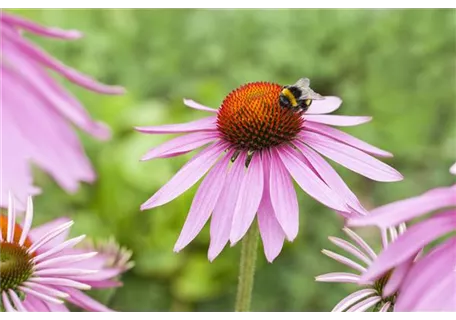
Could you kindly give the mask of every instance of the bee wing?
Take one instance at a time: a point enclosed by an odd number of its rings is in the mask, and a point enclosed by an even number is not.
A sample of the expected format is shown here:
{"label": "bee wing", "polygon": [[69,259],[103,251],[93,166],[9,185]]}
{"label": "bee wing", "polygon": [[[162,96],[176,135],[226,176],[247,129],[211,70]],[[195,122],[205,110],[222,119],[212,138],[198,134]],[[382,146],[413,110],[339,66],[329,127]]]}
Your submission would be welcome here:
{"label": "bee wing", "polygon": [[310,80],[307,78],[300,78],[295,84],[295,86],[300,87],[298,88],[304,89],[309,88],[310,84]]}
{"label": "bee wing", "polygon": [[315,92],[311,89],[309,87],[308,91],[309,90],[307,94],[307,98],[313,100],[322,100],[325,98],[319,94]]}

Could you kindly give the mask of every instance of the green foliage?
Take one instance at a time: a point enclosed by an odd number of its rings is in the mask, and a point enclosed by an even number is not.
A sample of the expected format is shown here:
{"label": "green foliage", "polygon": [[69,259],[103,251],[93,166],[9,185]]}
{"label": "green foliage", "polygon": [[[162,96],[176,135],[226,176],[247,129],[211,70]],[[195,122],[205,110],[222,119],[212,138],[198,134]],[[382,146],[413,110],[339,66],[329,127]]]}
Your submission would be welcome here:
{"label": "green foliage", "polygon": [[[456,79],[454,74],[456,47],[454,11],[446,10],[74,10],[18,11],[20,14],[47,25],[82,30],[86,36],[81,40],[66,42],[31,37],[64,62],[105,82],[124,85],[129,92],[124,96],[112,97],[93,94],[68,83],[68,87],[80,98],[94,117],[109,123],[114,134],[110,141],[99,142],[81,133],[86,150],[100,177],[94,185],[83,185],[76,195],[67,195],[48,177],[36,170],[37,183],[45,192],[35,200],[37,223],[65,214],[75,219],[74,233],[85,233],[97,239],[114,235],[120,243],[133,249],[136,267],[123,277],[124,285],[110,299],[109,306],[122,311],[227,311],[233,308],[240,245],[227,249],[211,264],[206,257],[209,237],[207,228],[180,254],[173,253],[173,246],[183,224],[196,188],[192,189],[168,205],[140,213],[139,206],[172,176],[192,155],[140,163],[139,158],[150,148],[170,138],[165,136],[148,136],[132,131],[134,126],[183,122],[198,119],[204,113],[184,107],[184,96],[216,108],[227,93],[243,83],[262,80],[288,84],[303,76],[309,77],[315,90],[323,94],[341,96],[345,101],[338,113],[348,115],[373,115],[373,122],[346,131],[395,154],[394,158],[385,160],[403,173],[406,179],[398,183],[376,183],[335,165],[354,191],[369,208],[405,197],[419,194],[430,188],[453,182],[447,170],[456,159],[455,136]],[[320,273],[344,269],[320,253],[321,248],[333,248],[327,239],[330,235],[341,236],[342,221],[332,212],[298,190],[301,214],[299,237],[292,244],[287,243],[278,259],[270,265],[260,253],[253,299],[253,311],[328,311],[355,286],[316,283],[313,278]],[[378,240],[375,230],[368,229],[364,234],[372,243]]]}

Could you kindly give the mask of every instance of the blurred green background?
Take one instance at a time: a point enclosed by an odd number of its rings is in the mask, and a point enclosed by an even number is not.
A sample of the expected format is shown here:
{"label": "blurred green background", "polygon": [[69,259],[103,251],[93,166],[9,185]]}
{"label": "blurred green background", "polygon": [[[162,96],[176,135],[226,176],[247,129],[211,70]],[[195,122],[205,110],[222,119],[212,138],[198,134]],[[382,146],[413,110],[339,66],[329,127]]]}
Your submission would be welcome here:
{"label": "blurred green background", "polygon": [[[81,30],[86,35],[83,39],[67,42],[30,37],[68,64],[107,83],[124,85],[128,91],[127,95],[111,97],[94,94],[67,83],[68,88],[80,98],[95,118],[106,122],[112,127],[113,137],[109,142],[99,142],[81,133],[86,150],[100,177],[95,184],[82,186],[76,195],[67,195],[47,176],[36,170],[37,184],[46,192],[35,198],[36,224],[64,214],[75,219],[74,234],[84,233],[98,240],[113,235],[123,245],[133,250],[136,267],[123,276],[124,286],[102,300],[112,308],[121,311],[232,311],[236,286],[240,245],[227,249],[211,264],[206,258],[209,238],[208,227],[180,254],[173,253],[173,247],[185,219],[196,187],[167,205],[141,213],[138,207],[172,176],[193,154],[141,163],[138,159],[150,148],[170,137],[143,135],[132,130],[132,126],[165,124],[195,120],[205,114],[183,106],[182,98],[190,98],[216,108],[227,93],[243,83],[260,80],[288,84],[303,76],[309,77],[315,90],[324,95],[339,95],[345,101],[337,113],[348,115],[373,115],[372,123],[344,130],[395,154],[395,158],[385,160],[403,173],[406,179],[398,183],[381,183],[371,181],[336,165],[337,169],[365,205],[369,208],[423,192],[430,188],[453,183],[447,170],[456,159],[456,111],[456,39],[454,10],[39,10],[15,10],[14,12],[46,25]],[[273,264],[266,263],[263,253],[259,255],[252,309],[256,311],[330,311],[336,303],[356,287],[349,285],[315,283],[314,276],[331,271],[344,271],[344,267],[321,254],[319,250],[326,248],[337,251],[327,240],[328,236],[341,236],[342,221],[335,214],[298,190],[301,216],[299,236],[293,243],[286,243],[281,254]],[[359,230],[377,249],[379,244],[376,229]]]}

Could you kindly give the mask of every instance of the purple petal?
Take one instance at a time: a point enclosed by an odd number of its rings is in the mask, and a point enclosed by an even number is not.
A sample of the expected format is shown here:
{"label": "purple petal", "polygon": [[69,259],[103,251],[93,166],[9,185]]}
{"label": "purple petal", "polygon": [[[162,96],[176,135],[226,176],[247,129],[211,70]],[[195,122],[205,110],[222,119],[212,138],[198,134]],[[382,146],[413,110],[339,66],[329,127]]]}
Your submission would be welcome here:
{"label": "purple petal", "polygon": [[393,243],[390,243],[388,248],[382,252],[370,267],[367,272],[362,275],[361,282],[376,279],[392,268],[404,262],[411,257],[418,251],[432,241],[445,234],[452,231],[456,228],[456,211],[451,211],[443,214],[440,214],[422,222],[416,224],[411,227]]}
{"label": "purple petal", "polygon": [[383,289],[383,297],[387,297],[391,296],[396,292],[397,292],[403,280],[409,271],[415,259],[416,255],[415,254],[411,256],[411,257],[401,264],[395,267],[388,281]]}
{"label": "purple petal", "polygon": [[357,263],[339,254],[333,252],[329,250],[324,249],[323,248],[322,253],[338,262],[343,264],[351,268],[361,272],[365,272],[367,270],[366,269]]}
{"label": "purple petal", "polygon": [[[8,149],[15,153],[22,152],[27,160],[31,160],[51,175],[65,189],[70,192],[77,191],[79,181],[92,182],[95,178],[95,174],[74,130],[62,116],[50,108],[47,102],[37,95],[35,91],[28,87],[22,77],[2,67],[2,80],[8,84],[8,90],[3,90],[2,102],[12,108],[4,108],[2,125],[8,128],[4,131],[9,134],[11,141],[3,142],[3,152],[8,154]],[[12,166],[11,170],[19,164],[10,164],[7,156],[6,162],[8,166]],[[10,145],[13,141],[17,145]],[[18,152],[18,145],[21,147]]]}
{"label": "purple petal", "polygon": [[157,134],[180,133],[200,132],[205,131],[213,131],[217,130],[216,123],[216,116],[211,116],[194,121],[185,123],[166,125],[156,126],[138,127],[134,127],[137,131],[148,134]]}
{"label": "purple petal", "polygon": [[226,147],[226,143],[218,142],[203,150],[195,156],[181,168],[177,174],[172,177],[170,181],[166,184],[141,206],[141,210],[150,209],[162,205],[171,201],[187,190],[192,186],[212,167]]}
{"label": "purple petal", "polygon": [[282,249],[285,237],[285,234],[278,221],[270,199],[270,190],[275,190],[267,187],[270,183],[269,177],[270,179],[271,156],[269,152],[265,152],[263,155],[264,175],[264,184],[266,187],[264,190],[262,200],[258,209],[258,214],[257,214],[259,229],[263,244],[265,255],[267,260],[272,263],[274,259],[278,256]]}
{"label": "purple petal", "polygon": [[372,117],[364,116],[353,116],[331,115],[309,115],[305,114],[304,117],[305,121],[313,122],[330,125],[341,126],[354,126],[366,123],[372,120]]}
{"label": "purple petal", "polygon": [[456,187],[449,187],[447,188],[438,188],[419,196],[391,203],[372,210],[370,215],[363,217],[353,217],[348,221],[348,225],[353,226],[357,226],[376,225],[383,228],[397,225],[402,222],[415,218],[435,210],[449,206],[453,206],[456,205]]}
{"label": "purple petal", "polygon": [[49,27],[44,27],[29,20],[24,19],[18,16],[9,14],[1,11],[0,15],[0,19],[2,23],[6,23],[14,27],[18,27],[27,31],[35,34],[41,36],[62,39],[77,39],[82,37],[82,33],[76,30],[65,30],[57,28]]}
{"label": "purple petal", "polygon": [[355,246],[352,244],[342,239],[334,237],[329,237],[329,240],[333,243],[340,248],[356,257],[364,262],[369,266],[372,262],[364,253]]}
{"label": "purple petal", "polygon": [[363,249],[365,253],[369,255],[372,259],[376,259],[378,257],[377,256],[370,246],[357,234],[355,232],[348,228],[343,228],[342,230],[354,241]]}
{"label": "purple petal", "polygon": [[178,137],[168,141],[148,151],[141,159],[143,161],[150,160],[154,158],[165,158],[174,156],[184,154],[207,144],[214,141],[218,136],[217,132],[213,132],[197,132]]}
{"label": "purple petal", "polygon": [[199,110],[204,111],[215,113],[217,113],[218,110],[202,105],[192,100],[188,99],[184,99],[183,101],[185,105],[191,108]]}
{"label": "purple petal", "polygon": [[6,41],[10,41],[19,47],[23,53],[27,54],[32,59],[57,72],[69,80],[78,85],[92,91],[107,94],[122,94],[125,92],[124,88],[117,86],[110,86],[100,83],[86,75],[83,74],[76,70],[65,65],[61,62],[49,55],[40,48],[27,40],[19,36],[14,32],[8,28],[2,28],[2,35]]}
{"label": "purple petal", "polygon": [[390,308],[391,302],[387,301],[389,302],[387,302],[383,305],[379,311],[380,312],[388,312],[389,308]]}
{"label": "purple petal", "polygon": [[306,122],[303,130],[315,132],[329,137],[344,143],[365,152],[376,156],[383,157],[392,157],[393,155],[389,152],[383,150],[369,144],[359,139],[344,132],[326,125],[312,122]]}
{"label": "purple petal", "polygon": [[70,302],[88,311],[93,312],[113,312],[113,310],[109,309],[109,308],[76,289],[70,288],[64,288],[64,291],[70,295],[67,299]]}
{"label": "purple petal", "polygon": [[264,179],[264,174],[261,156],[257,151],[253,156],[246,173],[241,184],[238,198],[236,203],[230,235],[230,242],[232,246],[239,241],[245,234],[248,230],[254,219],[263,195]]}
{"label": "purple petal", "polygon": [[342,272],[333,272],[335,273],[330,273],[321,275],[316,277],[315,280],[321,282],[330,282],[349,283],[353,283],[357,284],[360,278],[360,276],[355,274]]}
{"label": "purple petal", "polygon": [[181,250],[193,240],[201,230],[209,218],[216,205],[225,182],[228,168],[228,164],[230,160],[230,154],[228,154],[213,167],[201,184],[194,198],[188,215],[178,240],[175,245],[174,249],[175,253]]}
{"label": "purple petal", "polygon": [[27,311],[23,305],[18,295],[11,289],[9,289],[8,292],[11,299],[16,309],[20,312],[25,312]]}
{"label": "purple petal", "polygon": [[222,191],[213,211],[210,228],[210,246],[208,252],[208,258],[211,262],[218,256],[229,240],[233,216],[240,189],[239,187],[242,183],[245,173],[244,166],[246,157],[246,153],[242,152],[237,159],[232,165],[229,171]]}
{"label": "purple petal", "polygon": [[302,132],[301,137],[304,142],[320,153],[351,170],[374,180],[390,182],[391,181],[398,181],[403,179],[402,175],[397,171],[391,167],[367,154],[359,150],[322,135],[310,132]]}
{"label": "purple petal", "polygon": [[342,101],[339,97],[333,96],[325,96],[324,99],[320,100],[314,100],[309,108],[306,112],[304,116],[305,118],[307,115],[314,114],[323,114],[330,113],[338,109],[342,103]]}
{"label": "purple petal", "polygon": [[[443,282],[445,282],[447,276],[455,278],[454,270],[456,261],[455,260],[454,249],[456,246],[456,238],[451,239],[437,246],[423,258],[414,263],[412,267],[409,271],[401,286],[401,293],[397,298],[395,310],[399,312],[408,311],[421,311],[416,309],[418,303],[428,296],[437,287]],[[439,293],[441,301],[450,300],[455,296],[444,296],[440,287]]]}
{"label": "purple petal", "polygon": [[376,291],[373,289],[364,289],[355,292],[346,297],[342,300],[333,308],[332,312],[342,312],[354,304],[372,295],[376,294]]}
{"label": "purple petal", "polygon": [[88,113],[81,103],[57,82],[39,65],[22,53],[20,49],[12,43],[3,43],[3,48],[4,59],[15,66],[14,71],[19,75],[24,83],[32,91],[38,96],[45,101],[46,105],[50,107],[67,118],[81,128],[90,134],[101,139],[107,139],[110,135],[109,129],[103,124],[93,121]]}
{"label": "purple petal", "polygon": [[272,148],[272,156],[277,158],[279,157],[289,172],[304,191],[318,201],[333,209],[341,211],[347,211],[349,210],[336,193],[332,190],[306,165],[298,157],[294,150],[289,145],[276,150]]}
{"label": "purple petal", "polygon": [[270,192],[270,200],[274,210],[276,218],[286,235],[289,241],[293,241],[297,235],[299,227],[299,211],[297,198],[293,183],[289,174],[278,155],[274,152],[271,156],[269,185],[265,186],[274,192]]}
{"label": "purple petal", "polygon": [[377,296],[375,296],[366,299],[353,306],[349,309],[348,308],[347,312],[363,312],[377,304],[377,303],[381,301],[381,298]]}
{"label": "purple petal", "polygon": [[[56,219],[35,228],[32,228],[29,233],[29,236],[32,242],[36,242],[42,238],[47,234],[58,228],[60,226],[71,221],[72,220],[66,217],[62,217],[57,219]],[[52,248],[64,242],[67,237],[68,237],[69,233],[69,229],[67,229],[59,235],[48,242],[39,250],[40,253]]]}
{"label": "purple petal", "polygon": [[300,150],[309,162],[313,167],[319,173],[321,177],[332,190],[341,194],[347,204],[361,214],[367,214],[367,210],[362,206],[356,196],[349,188],[338,174],[319,154],[308,147],[299,141],[295,141],[294,143]]}
{"label": "purple petal", "polygon": [[12,305],[6,292],[7,291],[3,291],[2,294],[2,304],[7,312],[17,312],[17,311]]}

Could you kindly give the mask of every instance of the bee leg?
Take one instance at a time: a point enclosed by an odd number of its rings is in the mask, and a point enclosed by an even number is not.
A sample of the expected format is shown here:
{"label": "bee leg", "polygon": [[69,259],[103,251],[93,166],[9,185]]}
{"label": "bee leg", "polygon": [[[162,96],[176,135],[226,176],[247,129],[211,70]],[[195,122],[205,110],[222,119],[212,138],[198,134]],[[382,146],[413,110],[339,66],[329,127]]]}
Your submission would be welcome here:
{"label": "bee leg", "polygon": [[247,153],[247,157],[245,163],[246,168],[248,168],[249,165],[252,159],[254,152],[253,150],[249,150]]}
{"label": "bee leg", "polygon": [[231,158],[231,161],[233,164],[238,157],[241,151],[242,150],[236,150]]}

